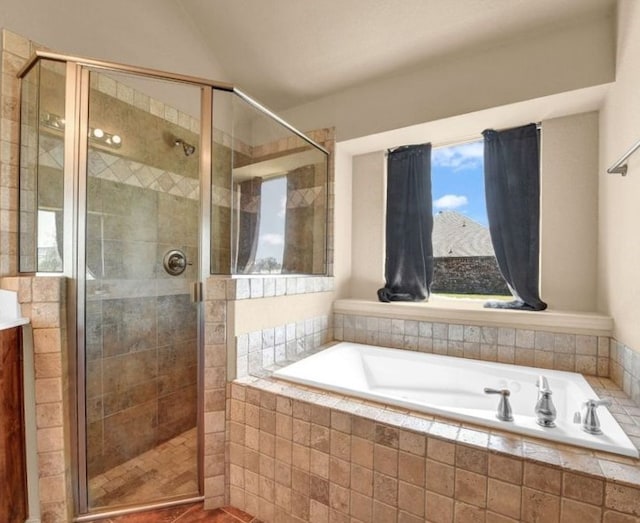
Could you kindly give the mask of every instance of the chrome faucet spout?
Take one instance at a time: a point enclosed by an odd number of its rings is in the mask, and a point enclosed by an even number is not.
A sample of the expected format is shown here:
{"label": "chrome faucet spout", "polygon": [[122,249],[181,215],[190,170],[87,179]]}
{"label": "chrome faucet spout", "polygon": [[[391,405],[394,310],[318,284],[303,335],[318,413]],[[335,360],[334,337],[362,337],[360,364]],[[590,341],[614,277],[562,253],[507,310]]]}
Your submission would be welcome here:
{"label": "chrome faucet spout", "polygon": [[548,381],[546,377],[542,375],[540,375],[537,380],[536,385],[539,390],[539,392],[550,390],[549,388]]}
{"label": "chrome faucet spout", "polygon": [[549,386],[548,381],[545,376],[540,375],[536,384],[538,388],[538,397],[535,408],[536,420],[539,425],[549,428],[555,427],[555,421],[557,414],[556,409],[551,398],[552,392]]}

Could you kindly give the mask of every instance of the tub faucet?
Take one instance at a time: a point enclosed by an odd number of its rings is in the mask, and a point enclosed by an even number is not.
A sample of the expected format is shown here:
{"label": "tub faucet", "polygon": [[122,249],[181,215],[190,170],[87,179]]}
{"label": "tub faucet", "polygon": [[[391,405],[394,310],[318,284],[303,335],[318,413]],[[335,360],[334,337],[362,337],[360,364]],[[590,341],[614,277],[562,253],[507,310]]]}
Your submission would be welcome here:
{"label": "tub faucet", "polygon": [[607,399],[603,400],[598,400],[590,399],[585,404],[586,410],[583,421],[582,427],[584,431],[590,434],[599,435],[603,433],[600,427],[600,422],[596,412],[598,406],[611,406],[611,401]]}
{"label": "tub faucet", "polygon": [[535,407],[536,421],[540,426],[551,428],[556,426],[554,421],[556,418],[557,412],[555,407],[551,398],[552,393],[545,376],[539,376],[536,384],[538,389],[538,399]]}
{"label": "tub faucet", "polygon": [[497,418],[502,421],[513,421],[512,409],[509,401],[510,391],[509,389],[502,389],[484,388],[484,392],[487,394],[500,394],[501,396],[496,415]]}

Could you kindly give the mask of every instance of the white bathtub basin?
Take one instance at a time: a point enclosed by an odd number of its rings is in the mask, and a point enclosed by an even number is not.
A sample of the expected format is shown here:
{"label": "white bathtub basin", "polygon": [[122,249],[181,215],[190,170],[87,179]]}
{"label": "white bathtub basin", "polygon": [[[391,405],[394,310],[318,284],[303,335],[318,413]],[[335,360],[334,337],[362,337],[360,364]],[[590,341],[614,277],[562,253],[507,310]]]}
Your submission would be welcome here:
{"label": "white bathtub basin", "polygon": [[[574,414],[581,410],[585,400],[598,398],[581,374],[435,355],[396,349],[389,349],[347,342],[343,342],[274,372],[274,377],[380,402],[527,435],[638,458],[638,451],[605,407],[597,408],[603,434],[598,436],[584,432],[579,423],[574,423]],[[534,412],[538,391],[535,382],[541,374],[547,378],[557,412],[556,428],[546,428],[537,424]],[[514,417],[512,422],[499,421],[495,416],[500,396],[484,394],[484,387],[500,389],[507,388],[511,391],[510,400]]]}

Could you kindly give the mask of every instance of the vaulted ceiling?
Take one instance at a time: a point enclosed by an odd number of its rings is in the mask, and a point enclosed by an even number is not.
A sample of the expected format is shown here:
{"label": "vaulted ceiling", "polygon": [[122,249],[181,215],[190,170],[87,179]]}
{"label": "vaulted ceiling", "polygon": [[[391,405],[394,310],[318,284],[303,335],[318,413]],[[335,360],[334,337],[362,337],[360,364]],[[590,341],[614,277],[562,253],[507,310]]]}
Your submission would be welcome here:
{"label": "vaulted ceiling", "polygon": [[192,29],[222,67],[228,79],[276,110],[283,110],[337,92],[375,80],[427,66],[431,62],[486,47],[505,45],[517,38],[544,38],[544,33],[612,9],[616,0],[259,0],[171,0],[178,3]]}

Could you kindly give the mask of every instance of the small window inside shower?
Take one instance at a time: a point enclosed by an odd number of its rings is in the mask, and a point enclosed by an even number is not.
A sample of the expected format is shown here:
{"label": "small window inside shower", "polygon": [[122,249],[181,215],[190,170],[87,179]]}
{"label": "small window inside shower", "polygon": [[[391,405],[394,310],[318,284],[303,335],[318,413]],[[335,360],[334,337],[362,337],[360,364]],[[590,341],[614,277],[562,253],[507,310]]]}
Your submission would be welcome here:
{"label": "small window inside shower", "polygon": [[285,175],[265,180],[262,184],[262,193],[260,205],[260,220],[257,246],[254,265],[254,272],[264,274],[281,273],[285,241],[285,230],[287,199],[287,181]]}
{"label": "small window inside shower", "polygon": [[20,108],[21,116],[19,198],[19,230],[20,272],[61,272],[63,268],[63,247],[64,179],[65,93],[66,71],[64,64],[48,60],[40,60],[21,78],[21,97]]}
{"label": "small window inside shower", "polygon": [[61,221],[62,217],[60,211],[38,209],[38,223],[37,230],[38,238],[37,245],[38,267],[40,271],[53,272],[62,271],[62,261],[59,240],[61,236],[58,232],[62,225]]}

